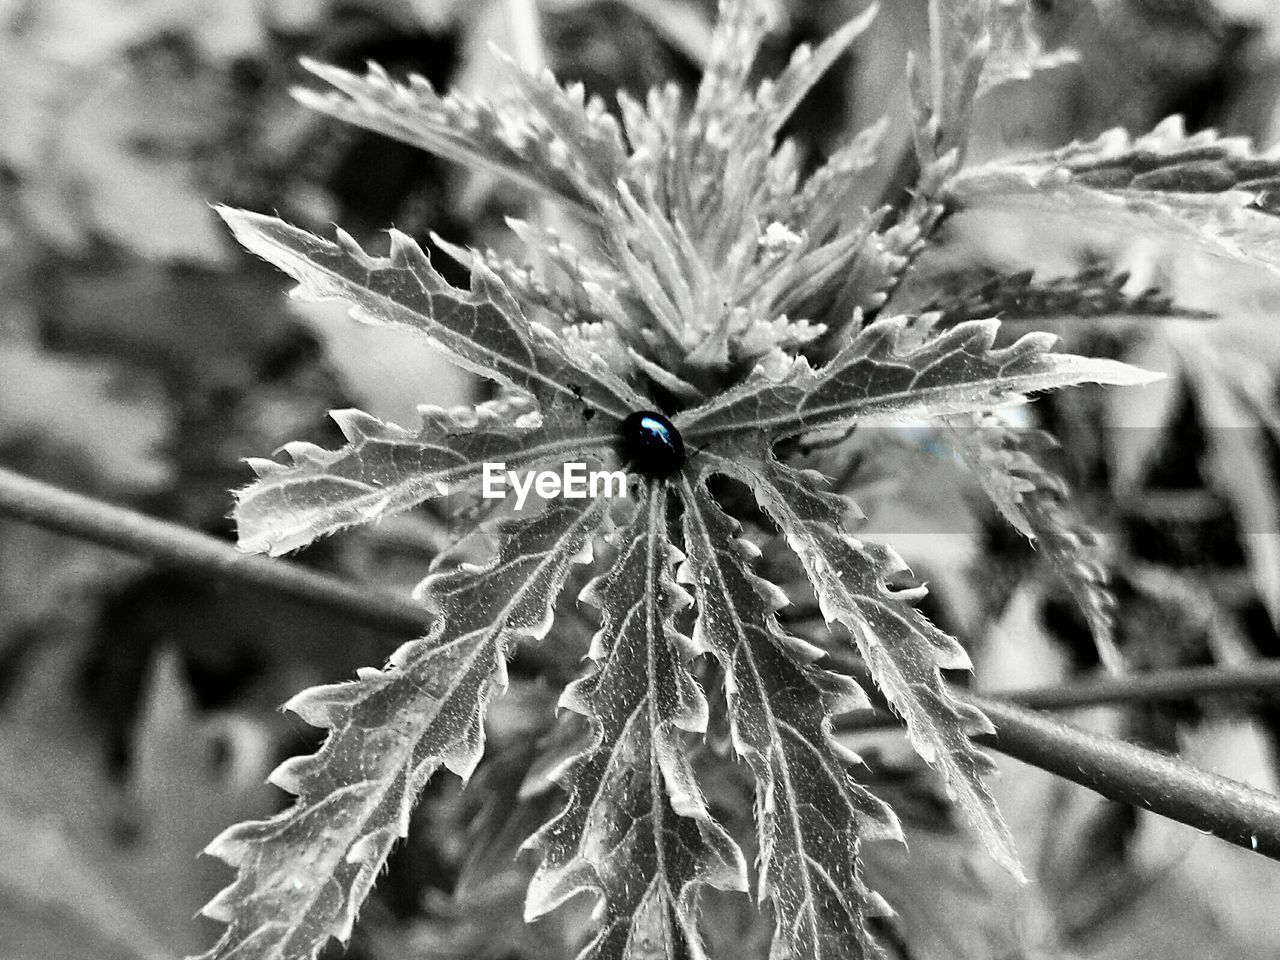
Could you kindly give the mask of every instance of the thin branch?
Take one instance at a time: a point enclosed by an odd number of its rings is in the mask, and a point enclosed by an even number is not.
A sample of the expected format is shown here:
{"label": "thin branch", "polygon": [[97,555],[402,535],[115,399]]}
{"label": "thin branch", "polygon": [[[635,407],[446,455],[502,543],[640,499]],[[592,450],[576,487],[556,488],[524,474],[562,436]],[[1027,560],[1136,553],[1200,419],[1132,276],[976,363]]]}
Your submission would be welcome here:
{"label": "thin branch", "polygon": [[[1004,700],[976,697],[957,690],[955,694],[985,711],[1000,732],[988,742],[994,749],[1093,789],[1104,796],[1142,807],[1280,860],[1280,798],[1191,766],[1184,761],[1067,725]],[[321,608],[349,620],[405,634],[421,634],[430,618],[425,608],[394,594],[307,570],[292,563],[243,554],[217,538],[48,485],[0,467],[0,514],[149,558],[187,572],[261,588]],[[1280,679],[1269,665],[1251,679],[1239,671],[1174,671],[1045,691],[1026,691],[1013,695],[1047,706],[1079,706],[1091,702],[1113,702],[1195,696],[1203,689],[1209,692],[1276,689]],[[840,730],[865,730],[900,722],[889,714],[875,713],[841,718]]]}
{"label": "thin branch", "polygon": [[985,692],[987,697],[1033,709],[1054,711],[1133,702],[1179,702],[1221,694],[1280,694],[1280,661],[1257,661],[1234,667],[1194,667],[1102,678],[1059,686]]}
{"label": "thin branch", "polygon": [[206,577],[258,587],[329,612],[350,621],[409,635],[421,635],[430,621],[428,610],[410,600],[372,587],[319,573],[289,562],[280,562],[241,552],[222,540],[175,524],[52,486],[0,467],[0,516],[8,516],[119,550],[148,557],[167,566]]}
{"label": "thin branch", "polygon": [[[1273,859],[1280,860],[1280,797],[1228,778],[1201,769],[1185,761],[1102,734],[1077,728],[1050,716],[1001,699],[979,697],[954,689],[955,697],[982,710],[997,729],[996,735],[979,737],[977,741],[1011,757],[1091,789],[1109,799],[1138,806]],[[836,729],[844,733],[902,729],[902,722],[886,709],[837,717]],[[1065,690],[1048,690],[1042,693],[1061,695]]]}
{"label": "thin branch", "polygon": [[996,700],[967,695],[967,700],[986,713],[998,730],[994,738],[981,738],[1003,753],[1084,786],[1108,798],[1147,809],[1273,859],[1280,859],[1280,797],[1203,770],[1173,756],[1164,755],[1114,738],[1073,727],[1049,716]]}

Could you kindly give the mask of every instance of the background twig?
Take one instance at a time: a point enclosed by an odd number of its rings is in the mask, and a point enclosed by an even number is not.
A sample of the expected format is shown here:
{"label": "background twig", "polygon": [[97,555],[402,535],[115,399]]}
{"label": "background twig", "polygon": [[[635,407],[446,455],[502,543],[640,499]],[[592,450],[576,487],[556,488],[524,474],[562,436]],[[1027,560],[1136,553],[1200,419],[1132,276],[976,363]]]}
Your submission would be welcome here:
{"label": "background twig", "polygon": [[421,634],[431,619],[427,610],[415,602],[379,589],[319,573],[289,562],[280,562],[241,552],[217,538],[175,524],[52,486],[0,467],[0,513],[106,546],[146,557],[185,572],[259,587],[322,609],[351,621],[406,634]]}
{"label": "background twig", "polygon": [[1204,771],[1176,757],[1165,755],[1110,737],[1076,728],[1049,716],[989,698],[970,696],[964,697],[988,715],[998,731],[994,738],[981,738],[1001,752],[1082,785],[1110,799],[1141,807],[1275,859],[1280,859],[1280,798],[1242,783]]}

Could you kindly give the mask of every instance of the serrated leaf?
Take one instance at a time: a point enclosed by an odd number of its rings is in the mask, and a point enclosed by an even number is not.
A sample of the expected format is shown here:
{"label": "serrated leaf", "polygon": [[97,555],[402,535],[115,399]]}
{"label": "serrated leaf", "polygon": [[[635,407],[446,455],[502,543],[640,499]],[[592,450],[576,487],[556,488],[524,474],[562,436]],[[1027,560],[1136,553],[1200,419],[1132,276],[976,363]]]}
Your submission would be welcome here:
{"label": "serrated leaf", "polygon": [[432,339],[460,365],[535,397],[545,418],[560,412],[581,414],[584,405],[618,421],[640,405],[640,397],[601,363],[586,355],[573,355],[547,330],[531,325],[514,299],[493,273],[474,257],[471,288],[468,292],[451,286],[433,267],[428,257],[415,241],[398,231],[390,230],[391,248],[389,257],[370,257],[348,234],[339,230],[335,244],[271,217],[225,207],[217,208],[242,244],[299,281],[295,295],[310,300],[343,300],[351,305],[353,317],[365,322],[409,327]]}
{"label": "serrated leaf", "polygon": [[1123,658],[1115,643],[1113,611],[1116,602],[1109,585],[1107,572],[1098,555],[1099,537],[1071,508],[1066,481],[1040,464],[1035,454],[1056,447],[1053,437],[1041,430],[1017,428],[993,416],[972,416],[948,420],[959,454],[1002,515],[1037,547],[1037,551],[1049,561],[1083,613],[1103,664],[1118,674],[1125,670]]}
{"label": "serrated leaf", "polygon": [[940,669],[971,669],[965,649],[916,610],[909,602],[924,594],[924,588],[894,592],[889,579],[908,570],[894,550],[880,544],[859,541],[844,531],[843,522],[851,504],[842,497],[815,488],[821,476],[792,469],[775,460],[730,462],[717,458],[717,469],[749,483],[762,507],[780,529],[801,561],[813,585],[824,617],[847,627],[878,686],[905,722],[910,740],[922,758],[943,773],[949,791],[995,858],[1015,875],[1022,876],[1012,838],[982,778],[992,770],[991,760],[971,743],[970,736],[993,731],[983,714],[953,697],[940,675]]}
{"label": "serrated leaf", "polygon": [[205,907],[205,914],[229,924],[218,943],[203,959],[312,960],[330,938],[349,939],[356,915],[396,839],[404,835],[412,807],[426,782],[442,765],[465,780],[473,772],[483,749],[483,710],[492,692],[506,689],[505,656],[519,639],[543,637],[551,626],[553,605],[572,564],[588,560],[592,536],[605,521],[603,501],[559,501],[531,519],[503,519],[495,528],[498,544],[495,560],[485,568],[464,567],[431,575],[423,586],[426,604],[440,616],[428,637],[402,645],[384,670],[367,670],[355,681],[305,690],[286,705],[309,723],[330,729],[318,753],[285,761],[272,775],[273,782],[297,795],[297,803],[272,819],[238,824],[214,839],[206,851],[239,868],[236,881]]}
{"label": "serrated leaf", "polygon": [[938,278],[931,285],[941,288],[920,312],[941,312],[940,325],[947,325],[994,316],[1006,321],[1070,319],[1112,316],[1208,317],[1203,312],[1178,308],[1169,297],[1154,288],[1131,293],[1124,290],[1130,280],[1127,273],[1109,274],[1104,267],[1090,266],[1073,275],[1037,280],[1032,271],[1003,274],[985,268]]}
{"label": "serrated leaf", "polygon": [[908,317],[890,317],[869,324],[829,363],[815,371],[802,359],[784,376],[774,381],[759,372],[710,401],[683,414],[675,420],[688,445],[724,450],[764,435],[770,442],[816,430],[847,426],[869,415],[890,415],[901,418],[939,416],[1021,401],[1026,393],[1081,383],[1143,384],[1160,378],[1116,361],[1050,353],[1055,338],[1048,334],[1027,334],[1008,347],[993,349],[999,321],[970,321],[917,344]]}
{"label": "serrated leaf", "polygon": [[477,481],[486,462],[505,463],[508,469],[526,469],[544,462],[562,462],[576,455],[591,457],[613,444],[613,432],[580,423],[521,428],[518,417],[504,416],[487,404],[476,409],[452,412],[432,407],[421,408],[422,423],[416,433],[353,410],[331,412],[350,443],[333,452],[310,444],[294,443],[284,447],[292,462],[283,464],[270,460],[250,460],[260,479],[236,494],[235,518],[241,549],[281,555],[347,526],[378,520]]}
{"label": "serrated leaf", "polygon": [[717,18],[710,44],[710,50],[694,103],[694,123],[701,127],[717,119],[722,120],[731,116],[740,108],[752,67],[765,36],[778,19],[780,6],[777,0],[719,0]]}
{"label": "serrated leaf", "polygon": [[697,646],[709,648],[723,665],[734,746],[749,764],[756,779],[760,859],[759,897],[771,899],[777,921],[770,956],[838,960],[884,956],[867,929],[867,917],[887,911],[878,897],[867,888],[861,876],[860,850],[863,840],[902,839],[897,820],[889,808],[850,778],[844,766],[855,759],[831,740],[831,715],[869,704],[854,681],[811,665],[821,652],[785,635],[773,614],[786,600],[779,590],[750,571],[747,560],[757,551],[738,535],[738,528],[702,486],[685,482],[682,488],[687,562],[682,578],[693,584],[699,610],[693,638]]}
{"label": "serrated leaf", "polygon": [[1079,60],[1079,55],[1073,50],[1066,49],[1046,52],[1030,22],[1028,5],[1020,0],[994,0],[991,5],[989,20],[991,49],[985,61],[975,96],[980,98],[991,88],[1008,82],[1027,79],[1040,70],[1052,69]]}
{"label": "serrated leaf", "polygon": [[1267,192],[1280,183],[1280,159],[1273,151],[1258,153],[1246,137],[1224,137],[1209,129],[1188,135],[1183,118],[1175,115],[1164,120],[1148,133],[1134,138],[1121,129],[1113,129],[1088,142],[1076,142],[1053,152],[1020,160],[1013,165],[1026,170],[1065,170],[1076,183],[1100,189],[1131,189],[1162,193],[1217,193],[1229,190],[1257,190],[1260,209],[1269,209]]}
{"label": "serrated leaf", "polygon": [[1221,138],[1210,132],[1188,136],[1180,118],[1170,118],[1146,136],[1134,139],[1120,131],[1110,131],[1094,141],[1013,162],[1000,162],[964,170],[949,187],[962,209],[1011,211],[1030,224],[1070,223],[1078,229],[1081,223],[1116,234],[1188,244],[1210,254],[1280,272],[1280,157],[1255,153],[1244,138]]}
{"label": "serrated leaf", "polygon": [[334,87],[336,92],[322,93],[303,88],[294,89],[294,96],[305,106],[459,163],[494,173],[532,191],[570,202],[583,214],[593,220],[596,214],[592,198],[582,193],[579,183],[562,168],[567,157],[552,150],[553,138],[530,125],[527,102],[522,98],[496,102],[452,92],[441,97],[424,77],[412,74],[405,85],[394,81],[381,67],[371,64],[363,77],[345,70],[304,58],[303,66]]}
{"label": "serrated leaf", "polygon": [[835,63],[869,27],[878,14],[878,4],[872,3],[857,16],[848,21],[814,48],[804,45],[795,50],[787,67],[774,79],[765,81],[757,92],[755,99],[761,114],[763,140],[770,141],[777,135],[805,97]]}
{"label": "serrated leaf", "polygon": [[561,704],[590,719],[593,730],[588,746],[565,766],[558,778],[571,792],[567,807],[529,842],[544,858],[529,890],[526,917],[539,918],[582,890],[599,894],[600,931],[579,957],[584,960],[703,958],[696,921],[698,889],[705,884],[726,890],[745,889],[745,865],[736,844],[710,816],[677,731],[703,732],[707,722],[706,698],[685,665],[696,649],[674,629],[673,618],[691,599],[671,578],[671,566],[679,554],[668,541],[666,487],[653,483],[643,492],[635,518],[612,539],[619,551],[608,572],[590,583],[582,597],[600,608],[603,623],[592,644],[593,671],[567,687]]}
{"label": "serrated leaf", "polygon": [[627,157],[620,126],[599,97],[587,97],[584,86],[578,82],[562,88],[551,71],[545,70],[535,76],[521,70],[508,60],[508,66],[534,115],[551,136],[546,138],[553,146],[551,153],[557,157],[561,168],[574,184],[581,195],[590,199],[597,208],[607,201],[625,170]]}

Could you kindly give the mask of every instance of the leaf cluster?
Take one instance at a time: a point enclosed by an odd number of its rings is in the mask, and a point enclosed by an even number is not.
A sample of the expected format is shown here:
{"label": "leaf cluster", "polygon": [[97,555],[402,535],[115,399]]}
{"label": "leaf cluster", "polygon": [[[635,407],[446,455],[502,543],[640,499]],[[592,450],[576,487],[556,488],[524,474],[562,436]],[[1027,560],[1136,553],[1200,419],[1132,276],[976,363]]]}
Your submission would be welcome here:
{"label": "leaf cluster", "polygon": [[[993,10],[975,1],[940,19],[930,86],[914,83],[919,182],[901,209],[849,210],[849,182],[875,162],[880,127],[857,133],[812,172],[780,132],[806,93],[871,24],[871,10],[757,85],[751,69],[774,15],[763,0],[724,0],[702,83],[690,98],[670,84],[640,100],[619,94],[617,116],[581,88],[509,65],[510,92],[494,100],[436,91],[426,80],[308,65],[333,90],[299,97],[326,113],[537,190],[565,211],[567,229],[512,221],[528,260],[435,243],[470,273],[470,288],[453,287],[414,238],[392,230],[388,256],[373,256],[342,231],[331,241],[263,215],[223,208],[221,214],[244,246],[295,278],[300,299],[343,301],[357,321],[412,330],[496,386],[497,399],[464,411],[425,407],[411,429],[348,410],[334,415],[349,443],[338,450],[289,444],[285,461],[254,461],[259,480],[237,494],[236,519],[244,548],[281,555],[336,531],[473,489],[488,460],[528,469],[577,460],[633,472],[631,504],[552,502],[533,515],[458,516],[460,532],[489,540],[488,561],[472,565],[441,558],[418,592],[435,617],[433,629],[354,681],[305,690],[288,707],[329,733],[318,753],[286,762],[272,779],[298,798],[283,814],[230,828],[208,848],[240,871],[206,912],[229,925],[209,956],[314,957],[331,937],[344,939],[425,783],[443,767],[467,780],[483,759],[485,707],[508,686],[507,661],[519,644],[556,644],[557,598],[583,566],[593,574],[580,596],[597,620],[585,671],[566,686],[559,704],[585,721],[587,737],[546,757],[568,801],[526,844],[540,859],[524,907],[531,920],[588,891],[599,902],[584,957],[703,956],[699,913],[708,890],[752,892],[773,914],[773,957],[882,957],[871,926],[887,907],[863,877],[862,844],[903,838],[898,817],[859,779],[857,761],[830,735],[833,716],[868,706],[867,693],[818,646],[791,634],[778,617],[788,598],[760,574],[758,539],[777,533],[802,569],[825,620],[839,630],[977,835],[1014,876],[1022,869],[985,779],[991,764],[970,739],[991,729],[985,717],[955,697],[941,671],[969,668],[966,649],[918,610],[924,587],[902,585],[907,566],[891,548],[853,535],[853,500],[792,460],[798,441],[830,440],[886,419],[941,420],[957,426],[956,446],[1007,518],[1053,558],[1089,617],[1101,649],[1110,649],[1109,596],[1101,569],[1079,554],[1091,537],[1065,508],[1062,483],[1035,461],[1042,438],[1010,430],[991,411],[1025,402],[1030,394],[1083,383],[1139,385],[1153,377],[1116,361],[1055,353],[1053,336],[1032,332],[1004,344],[979,304],[1031,303],[1028,314],[1171,310],[1161,298],[1129,298],[1096,273],[1034,291],[1028,278],[998,278],[976,296],[938,302],[940,313],[895,314],[897,284],[949,211],[980,203],[1119,210],[1132,218],[1172,219],[1205,242],[1268,258],[1249,242],[1262,210],[1237,194],[1267,188],[1270,164],[1234,142],[1188,138],[1167,127],[1138,142],[1105,141],[1002,166],[961,168],[967,118],[980,83]],[[690,455],[676,476],[656,479],[620,455],[619,428],[637,410],[661,410],[672,418]],[[754,838],[733,835],[708,802],[697,742],[743,760],[755,786]],[[1231,172],[1216,191],[1198,172],[1208,162]],[[1209,230],[1209,207],[1244,226]]]}

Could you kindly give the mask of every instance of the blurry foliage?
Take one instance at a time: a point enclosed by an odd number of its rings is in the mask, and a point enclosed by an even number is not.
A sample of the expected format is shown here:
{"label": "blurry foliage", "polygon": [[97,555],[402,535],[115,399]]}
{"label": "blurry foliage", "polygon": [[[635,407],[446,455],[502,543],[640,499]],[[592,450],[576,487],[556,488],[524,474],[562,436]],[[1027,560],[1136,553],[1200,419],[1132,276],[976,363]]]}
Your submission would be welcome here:
{"label": "blurry foliage", "polygon": [[[365,60],[483,89],[495,77],[488,41],[510,48],[503,3],[447,0],[0,0],[0,463],[226,535],[227,490],[248,478],[239,459],[300,437],[333,446],[337,431],[316,427],[324,410],[356,401],[388,419],[407,419],[414,403],[470,401],[476,388],[429,353],[410,355],[282,300],[277,279],[235,252],[206,205],[213,199],[271,211],[315,230],[337,220],[363,240],[392,223],[423,240],[428,227],[458,242],[501,245],[503,215],[529,213],[529,197],[404,146],[301,109],[287,94],[301,53],[358,70]],[[202,842],[230,822],[271,812],[280,800],[260,782],[279,757],[314,743],[313,732],[273,712],[294,690],[381,659],[395,641],[308,612],[164,574],[82,543],[0,523],[0,823],[7,864],[0,874],[0,939],[6,954],[35,960],[174,956],[212,943],[216,926],[190,917],[226,879],[219,864],[193,860]],[[1016,321],[1021,306],[1079,353],[1108,353],[1173,375],[1166,385],[1098,404],[1076,395],[1038,406],[1063,445],[1056,458],[1082,512],[1102,530],[1118,596],[1116,642],[1134,669],[1280,656],[1279,404],[1275,279],[1245,264],[1229,268],[1177,244],[1070,230],[987,209],[947,220],[937,252],[903,283],[901,298],[929,306],[934,281]],[[867,849],[868,878],[900,911],[878,931],[895,955],[914,960],[1013,958],[1273,958],[1275,867],[1010,762],[996,788],[1038,887],[1016,890],[953,825],[934,781],[894,736],[857,741],[906,822],[911,855],[881,844]],[[1170,112],[1269,144],[1280,138],[1280,15],[1267,0],[1031,0],[1031,41],[1047,55],[1070,47],[1077,55],[991,90],[976,109],[970,155],[977,161],[1060,145],[1120,125],[1141,134]],[[830,475],[846,470],[871,521],[933,585],[932,618],[973,641],[979,677],[995,687],[1054,683],[1097,669],[1093,643],[1049,564],[998,522],[954,465],[939,462],[922,434],[910,490],[866,469],[866,450],[812,457]],[[568,734],[525,729],[519,707],[490,724],[495,749],[473,784],[506,799],[533,783],[531,821],[504,818],[436,785],[375,893],[350,956],[562,958],[587,929],[585,915],[518,923],[531,863],[509,855],[560,798],[513,743]],[[690,87],[705,57],[714,4],[689,0],[546,0],[541,49],[560,75],[606,97],[671,76]],[[899,89],[906,52],[926,49],[924,3],[886,3],[875,38],[838,67],[788,127],[817,165],[844,136],[886,113],[893,118],[880,163],[850,202],[892,200],[910,182],[907,104]],[[1228,774],[1275,788],[1277,710],[1253,701],[1091,714],[1097,727],[1188,754]],[[438,543],[439,520],[427,514],[311,550],[305,561],[392,584],[408,584]],[[708,896],[708,946],[718,956],[768,942],[770,931],[738,898]],[[825,36],[857,5],[796,0],[760,68],[773,73],[794,41]],[[717,818],[744,817],[750,783],[740,765],[728,764],[705,784]],[[490,837],[489,859],[463,857],[457,839],[467,829]],[[1152,298],[1189,315],[1174,322],[1149,317]],[[797,589],[794,630],[817,613]],[[507,700],[547,693],[517,685]]]}

